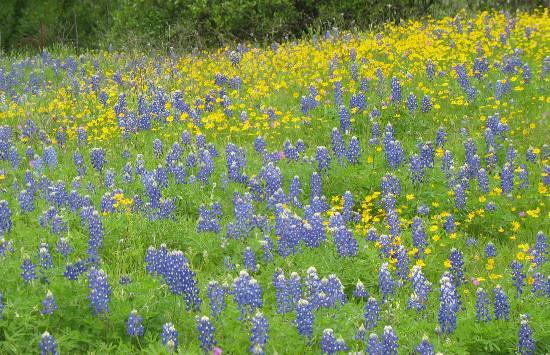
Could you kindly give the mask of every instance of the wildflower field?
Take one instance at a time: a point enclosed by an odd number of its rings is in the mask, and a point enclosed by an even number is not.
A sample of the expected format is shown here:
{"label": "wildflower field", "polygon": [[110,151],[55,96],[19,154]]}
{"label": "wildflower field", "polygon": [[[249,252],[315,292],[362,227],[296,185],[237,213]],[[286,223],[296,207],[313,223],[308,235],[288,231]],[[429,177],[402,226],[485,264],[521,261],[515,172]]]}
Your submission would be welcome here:
{"label": "wildflower field", "polygon": [[59,50],[32,57],[0,57],[0,354],[138,353],[291,354],[349,352],[371,354],[493,354],[550,352],[550,264],[548,260],[550,221],[550,18],[547,8],[531,13],[483,13],[386,25],[380,32],[344,33],[335,30],[311,38],[261,47],[245,44],[207,52],[150,54],[103,51],[75,55]]}

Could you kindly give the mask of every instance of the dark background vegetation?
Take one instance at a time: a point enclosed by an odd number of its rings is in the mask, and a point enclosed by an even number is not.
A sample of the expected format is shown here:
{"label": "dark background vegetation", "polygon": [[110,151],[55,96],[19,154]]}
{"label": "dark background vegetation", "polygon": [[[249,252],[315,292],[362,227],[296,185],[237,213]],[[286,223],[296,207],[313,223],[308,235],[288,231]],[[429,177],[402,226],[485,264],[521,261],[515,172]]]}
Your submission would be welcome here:
{"label": "dark background vegetation", "polygon": [[306,33],[323,31],[334,26],[343,29],[367,29],[388,21],[397,22],[406,19],[429,15],[436,17],[457,12],[462,9],[469,11],[496,9],[513,11],[517,9],[530,10],[536,7],[549,5],[550,0],[387,0],[380,1],[369,0],[0,0],[0,50],[34,50],[54,45],[71,46],[80,49],[104,48],[112,44],[116,48],[164,48],[173,47],[179,49],[205,48],[240,41],[279,41],[288,37],[298,37]]}

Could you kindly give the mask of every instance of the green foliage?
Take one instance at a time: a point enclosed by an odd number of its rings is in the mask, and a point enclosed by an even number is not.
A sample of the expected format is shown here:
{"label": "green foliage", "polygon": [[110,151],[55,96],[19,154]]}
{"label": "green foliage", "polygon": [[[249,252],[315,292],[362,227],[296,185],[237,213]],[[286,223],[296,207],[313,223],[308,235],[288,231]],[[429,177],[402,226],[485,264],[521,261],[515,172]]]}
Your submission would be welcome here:
{"label": "green foliage", "polygon": [[463,9],[474,11],[496,8],[512,10],[517,8],[528,9],[546,5],[544,0],[525,1],[515,0],[464,1],[436,0],[388,0],[380,1],[368,0],[329,0],[323,1],[305,0],[115,0],[5,0],[0,8],[0,17],[4,20],[0,23],[1,47],[5,49],[30,48],[42,48],[56,43],[87,48],[98,48],[112,44],[118,47],[131,48],[149,47],[160,48],[174,47],[185,49],[210,47],[238,41],[279,41],[289,37],[299,36],[306,32],[325,30],[334,26],[344,29],[367,28],[389,22],[398,22],[405,19],[428,15],[437,17]]}
{"label": "green foliage", "polygon": [[21,11],[19,18],[15,19],[17,23],[11,39],[11,43],[17,43],[23,46],[42,47],[47,44],[63,38],[64,34],[60,29],[60,19],[63,14],[63,2],[60,0],[27,0],[16,5],[20,6],[24,3],[23,7],[18,9]]}
{"label": "green foliage", "polygon": [[3,19],[0,22],[0,48],[2,48],[4,44],[8,43],[13,32],[13,30],[16,20],[16,12],[18,0],[5,0],[0,8],[0,19]]}

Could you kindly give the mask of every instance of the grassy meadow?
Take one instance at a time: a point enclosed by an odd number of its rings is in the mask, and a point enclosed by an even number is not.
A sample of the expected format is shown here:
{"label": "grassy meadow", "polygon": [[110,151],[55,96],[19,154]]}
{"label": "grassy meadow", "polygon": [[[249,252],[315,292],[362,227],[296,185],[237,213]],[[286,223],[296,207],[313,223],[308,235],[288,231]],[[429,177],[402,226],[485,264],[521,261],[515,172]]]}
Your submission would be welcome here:
{"label": "grassy meadow", "polygon": [[378,32],[341,32],[336,29],[313,37],[259,47],[248,44],[195,53],[92,51],[78,55],[66,50],[48,50],[37,56],[0,56],[0,352],[4,354],[138,353],[293,354],[349,352],[371,354],[498,354],[550,353],[550,268],[547,237],[550,231],[550,20],[547,8],[533,12],[461,14],[436,20],[429,18],[386,26]]}

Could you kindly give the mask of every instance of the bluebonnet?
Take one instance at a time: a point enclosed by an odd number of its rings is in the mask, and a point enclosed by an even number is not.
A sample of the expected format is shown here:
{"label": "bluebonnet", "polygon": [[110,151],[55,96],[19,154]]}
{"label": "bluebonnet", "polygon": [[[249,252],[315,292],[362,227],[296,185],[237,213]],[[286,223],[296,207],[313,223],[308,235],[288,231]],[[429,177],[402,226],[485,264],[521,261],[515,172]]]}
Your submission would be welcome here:
{"label": "bluebonnet", "polygon": [[546,282],[545,276],[540,272],[534,272],[532,276],[533,281],[531,290],[534,295],[539,296],[545,296],[548,292],[548,286]]}
{"label": "bluebonnet", "polygon": [[49,290],[48,290],[44,299],[42,303],[42,308],[41,313],[45,315],[50,315],[54,313],[54,311],[58,309],[58,307],[54,297],[51,291]]}
{"label": "bluebonnet", "polygon": [[89,261],[96,264],[99,260],[99,249],[103,242],[103,237],[104,233],[102,219],[98,212],[94,210],[88,217],[89,236],[88,247],[88,253]]}
{"label": "bluebonnet", "polygon": [[411,92],[407,98],[406,105],[408,110],[412,113],[413,113],[417,110],[418,106],[418,104],[417,97],[412,93]]}
{"label": "bluebonnet", "polygon": [[482,288],[478,288],[476,294],[477,295],[476,300],[476,320],[479,322],[485,321],[484,322],[491,320],[490,309],[489,310],[490,304],[490,300],[488,295],[486,291]]}
{"label": "bluebonnet", "polygon": [[382,354],[389,355],[398,355],[398,340],[397,336],[395,332],[391,326],[385,326],[381,339],[382,347]]}
{"label": "bluebonnet", "polygon": [[44,168],[44,163],[41,157],[37,154],[35,154],[32,163],[33,169],[34,167],[34,172],[38,174],[38,175],[42,175]]}
{"label": "bluebonnet", "polygon": [[210,209],[203,205],[199,206],[199,218],[197,224],[197,232],[210,232],[219,233],[221,230],[221,226],[219,220],[221,216],[221,206],[217,201]]}
{"label": "bluebonnet", "polygon": [[288,281],[285,276],[282,270],[274,272],[273,281],[273,285],[276,291],[277,313],[283,314],[289,312],[294,308],[291,299],[288,285]]}
{"label": "bluebonnet", "polygon": [[511,266],[512,279],[517,291],[516,293],[516,297],[518,297],[522,294],[523,290],[523,288],[525,285],[525,280],[526,276],[523,272],[523,266],[519,261],[515,260],[514,259],[511,263],[510,268]]}
{"label": "bluebonnet", "polygon": [[462,184],[456,184],[454,190],[454,200],[455,208],[460,209],[464,209],[466,205],[466,202],[465,189]]}
{"label": "bluebonnet", "polygon": [[353,196],[351,192],[350,191],[346,191],[343,196],[343,201],[344,199],[343,206],[342,217],[343,217],[345,221],[351,221],[356,219],[353,210],[352,210],[354,202],[353,201]]}
{"label": "bluebonnet", "polygon": [[379,242],[380,246],[380,256],[390,257],[392,252],[391,238],[390,236],[385,234],[381,234],[378,239],[377,241]]}
{"label": "bluebonnet", "polygon": [[239,273],[239,277],[235,278],[233,282],[233,286],[231,292],[235,301],[236,302],[241,314],[239,319],[244,319],[249,314],[254,314],[257,309],[263,307],[262,290],[258,282],[254,279],[244,270]]}
{"label": "bluebonnet", "polygon": [[32,262],[30,258],[25,258],[22,263],[20,268],[22,269],[21,275],[25,283],[29,283],[31,281],[35,279],[38,279],[35,269],[36,269],[36,265]]}
{"label": "bluebonnet", "polygon": [[430,210],[429,206],[425,204],[420,204],[422,205],[418,206],[417,211],[418,215],[423,216],[428,216],[430,211]]}
{"label": "bluebonnet", "polygon": [[361,341],[361,342],[365,340],[366,334],[366,329],[363,323],[361,323],[359,327],[355,336],[355,340]]}
{"label": "bluebonnet", "polygon": [[154,171],[154,177],[153,177],[157,183],[160,187],[164,188],[168,187],[168,173],[166,169],[166,168],[159,164],[155,170]]}
{"label": "bluebonnet", "polygon": [[131,284],[133,282],[132,278],[128,275],[121,275],[119,278],[119,284],[123,286]]}
{"label": "bluebonnet", "polygon": [[484,250],[485,254],[487,258],[492,258],[496,256],[496,249],[493,243],[492,242],[488,242]]}
{"label": "bluebonnet", "polygon": [[342,84],[340,81],[336,81],[334,84],[334,102],[339,108],[342,104],[343,106],[343,100],[342,95],[343,97],[342,88]]}
{"label": "bluebonnet", "polygon": [[450,254],[449,258],[451,265],[450,271],[453,283],[457,286],[460,286],[465,280],[463,267],[464,265],[463,256],[461,252],[457,248],[452,248]]}
{"label": "bluebonnet", "polygon": [[440,281],[440,304],[438,316],[439,325],[443,333],[448,334],[452,333],[456,328],[456,324],[457,320],[456,317],[460,307],[460,300],[456,288],[452,282],[449,274],[445,273]]}
{"label": "bluebonnet", "polygon": [[327,277],[328,278],[323,278],[320,285],[321,291],[319,294],[320,301],[320,305],[327,308],[334,307],[345,304],[348,301],[344,292],[344,287],[339,279],[336,275],[332,274]]}
{"label": "bluebonnet", "polygon": [[179,344],[178,339],[179,334],[172,323],[165,323],[162,328],[161,338],[162,340],[163,345],[165,345],[170,352],[177,352],[178,344]]}
{"label": "bluebonnet", "polygon": [[517,352],[522,355],[530,355],[535,353],[536,348],[536,344],[533,338],[533,332],[529,325],[529,320],[528,315],[522,314],[520,317],[520,325],[518,339],[518,343]]}
{"label": "bluebonnet", "polygon": [[478,57],[474,59],[473,68],[474,75],[477,79],[481,80],[483,78],[483,74],[487,72],[489,69],[489,64],[487,58],[482,57]]}
{"label": "bluebonnet", "polygon": [[274,256],[273,255],[273,242],[270,236],[269,235],[265,235],[263,240],[259,241],[262,247],[263,253],[263,258],[265,262],[268,262],[273,261]]}
{"label": "bluebonnet", "polygon": [[334,235],[334,242],[338,255],[342,257],[355,256],[357,255],[359,248],[357,241],[353,236],[352,231],[343,226],[340,226],[335,229],[333,233]]}
{"label": "bluebonnet", "polygon": [[423,336],[421,343],[415,348],[415,352],[420,355],[434,355],[437,353],[435,353],[433,345],[428,341],[430,340],[426,337],[428,336]]}
{"label": "bluebonnet", "polygon": [[321,172],[328,170],[331,159],[330,155],[326,147],[322,146],[318,146],[316,152],[316,158],[318,166],[318,170]]}
{"label": "bluebonnet", "polygon": [[496,320],[502,319],[507,320],[509,319],[509,311],[510,309],[508,297],[500,285],[497,285],[494,290],[494,314]]}
{"label": "bluebonnet", "polygon": [[312,202],[314,197],[319,197],[323,196],[322,185],[322,179],[320,174],[316,172],[311,173],[310,184],[310,202]]}
{"label": "bluebonnet", "polygon": [[292,309],[294,309],[300,299],[302,295],[302,285],[300,276],[296,272],[292,272],[289,278],[286,283],[287,292]]}
{"label": "bluebonnet", "polygon": [[77,137],[77,143],[79,146],[83,146],[87,145],[88,139],[87,133],[84,127],[78,127],[76,131]]}
{"label": "bluebonnet", "polygon": [[286,257],[290,255],[298,252],[299,243],[303,238],[304,225],[302,219],[290,211],[279,204],[276,206],[275,223],[275,232],[279,239],[278,241],[277,250],[282,257]]}
{"label": "bluebonnet", "polygon": [[436,146],[440,148],[443,147],[446,141],[447,135],[443,127],[440,127],[436,132],[436,141],[435,139]]}
{"label": "bluebonnet", "polygon": [[233,199],[233,206],[235,217],[235,222],[227,223],[227,234],[228,238],[239,239],[248,237],[250,233],[255,226],[254,219],[255,221],[255,210],[252,201],[252,196],[248,193],[241,195],[235,192]]}
{"label": "bluebonnet", "polygon": [[226,307],[226,302],[225,298],[228,291],[228,287],[224,284],[220,286],[220,285],[217,281],[213,280],[208,283],[207,294],[210,304],[211,315],[216,319]]}
{"label": "bluebonnet", "polygon": [[1,290],[0,292],[0,320],[4,319],[3,318],[3,313],[5,305],[4,304],[4,296]]}
{"label": "bluebonnet", "polygon": [[197,316],[196,318],[197,326],[197,330],[199,334],[199,339],[201,347],[205,353],[209,353],[213,348],[216,343],[217,343],[214,337],[215,333],[215,329],[213,325],[207,316]]}
{"label": "bluebonnet", "polygon": [[112,292],[111,287],[109,284],[106,273],[102,270],[99,270],[95,268],[92,268],[89,273],[89,277],[88,281],[90,292],[88,297],[93,314],[96,315],[103,313],[109,313],[109,308],[110,299]]}
{"label": "bluebonnet", "polygon": [[79,276],[87,270],[86,266],[83,261],[79,260],[71,264],[68,264],[64,273],[64,277],[72,281],[77,280],[78,276]]}
{"label": "bluebonnet", "polygon": [[488,148],[491,147],[495,148],[494,147],[496,146],[495,141],[495,134],[493,130],[489,128],[486,128],[484,134],[486,144]]}
{"label": "bluebonnet", "polygon": [[254,251],[250,247],[246,247],[244,251],[243,258],[243,264],[246,269],[251,272],[256,272],[258,268],[258,266],[256,263],[256,256]]}
{"label": "bluebonnet", "polygon": [[186,183],[186,171],[184,165],[181,163],[176,163],[172,168],[172,172],[174,176],[175,180],[177,184],[182,184]]}
{"label": "bluebonnet", "polygon": [[344,158],[346,153],[346,149],[343,137],[341,133],[338,129],[334,128],[333,128],[331,132],[331,140],[332,150],[337,159],[341,162],[343,158]]}
{"label": "bluebonnet", "polygon": [[380,127],[379,123],[375,122],[373,122],[371,128],[371,139],[369,139],[369,145],[378,145],[379,143]]}
{"label": "bluebonnet", "polygon": [[413,293],[410,297],[408,301],[408,308],[412,308],[418,311],[425,309],[428,298],[432,290],[432,285],[425,277],[420,266],[415,265],[412,269],[412,275],[411,280],[413,288]]}
{"label": "bluebonnet", "polygon": [[366,109],[366,104],[367,106],[365,95],[361,92],[357,92],[359,93],[354,94],[350,97],[349,104],[349,109],[355,112],[360,112]]}
{"label": "bluebonnet", "polygon": [[451,174],[451,170],[452,170],[454,166],[453,153],[445,149],[441,164],[441,169],[445,174],[447,178],[449,178]]}
{"label": "bluebonnet", "polygon": [[187,310],[191,309],[196,310],[200,309],[201,300],[199,296],[199,288],[198,290],[195,274],[190,268],[187,259],[181,251],[175,250],[169,252],[164,244],[157,250],[152,247],[148,248],[145,260],[147,264],[146,268],[149,273],[153,275],[162,277],[163,281],[167,284],[172,293],[183,296],[184,298]]}
{"label": "bluebonnet", "polygon": [[104,184],[106,188],[111,188],[114,186],[115,182],[116,173],[114,169],[113,170],[112,168],[107,170],[105,176],[104,180]]}
{"label": "bluebonnet", "polygon": [[144,156],[141,154],[137,154],[136,156],[135,169],[135,173],[138,175],[144,175],[146,171],[145,166]]}
{"label": "bluebonnet", "polygon": [[360,299],[368,299],[369,297],[369,295],[363,283],[359,280],[358,280],[356,284],[355,290],[353,292],[353,296]]}
{"label": "bluebonnet", "polygon": [[228,173],[228,178],[232,181],[243,183],[247,182],[248,178],[242,170],[246,167],[247,161],[246,156],[246,152],[243,148],[239,148],[235,145],[230,143],[226,147],[226,162]]}
{"label": "bluebonnet", "polygon": [[78,175],[80,176],[84,176],[85,175],[87,170],[85,165],[83,156],[82,155],[79,151],[75,151],[73,154],[73,162],[76,167]]}
{"label": "bluebonnet", "polygon": [[386,217],[386,221],[390,229],[390,233],[393,238],[397,237],[401,234],[401,230],[399,218],[395,210],[391,210],[387,212]]}
{"label": "bluebonnet", "polygon": [[266,195],[269,196],[273,195],[278,189],[282,188],[282,184],[283,178],[282,173],[279,167],[275,166],[272,162],[267,163],[269,164],[264,165],[261,169],[259,174],[265,182]]}
{"label": "bluebonnet", "polygon": [[402,102],[401,101],[401,86],[397,78],[396,77],[392,77],[391,82],[391,101],[398,103]]}
{"label": "bluebonnet", "polygon": [[377,241],[379,237],[378,237],[376,228],[372,227],[370,228],[369,228],[367,232],[366,239],[368,241]]}
{"label": "bluebonnet", "polygon": [[295,323],[299,334],[306,337],[310,340],[313,335],[313,328],[314,320],[313,307],[308,301],[304,299],[300,299],[296,308],[296,314]]}
{"label": "bluebonnet", "polygon": [[404,280],[408,279],[409,267],[410,262],[407,249],[402,245],[399,245],[396,250],[394,255],[397,260],[396,263],[396,274],[403,280]]}
{"label": "bluebonnet", "polygon": [[35,208],[34,199],[34,192],[31,190],[21,190],[19,194],[18,201],[21,209],[24,213],[33,212]]}
{"label": "bluebonnet", "polygon": [[362,150],[361,149],[360,143],[357,137],[353,135],[350,139],[349,143],[349,147],[346,153],[346,157],[349,163],[353,164],[357,163],[361,155]]}
{"label": "bluebonnet", "polygon": [[498,160],[498,158],[495,152],[494,148],[490,147],[487,152],[485,159],[487,167],[488,170],[491,171],[496,168]]}
{"label": "bluebonnet", "polygon": [[11,217],[12,213],[6,200],[1,200],[0,203],[0,235],[4,235],[9,232],[11,231],[12,225]]}
{"label": "bluebonnet", "polygon": [[301,196],[303,194],[303,190],[301,188],[301,184],[298,176],[294,176],[292,180],[290,185],[288,197],[290,201],[294,206],[299,208],[302,207]]}
{"label": "bluebonnet", "polygon": [[299,152],[297,148],[287,139],[283,144],[283,152],[286,159],[290,161],[298,161],[299,157]]}
{"label": "bluebonnet", "polygon": [[424,95],[421,101],[421,109],[423,113],[425,113],[429,112],[432,108],[432,102],[429,96],[428,95]]}
{"label": "bluebonnet", "polygon": [[338,116],[339,114],[340,123],[339,127],[340,131],[344,132],[348,131],[351,125],[350,117],[350,113],[344,105],[339,106]]}
{"label": "bluebonnet", "polygon": [[377,334],[373,333],[372,332],[369,336],[367,343],[366,351],[368,355],[379,355],[383,354],[382,350],[383,351],[381,342]]}
{"label": "bluebonnet", "polygon": [[252,354],[261,355],[265,354],[266,347],[269,335],[269,325],[267,320],[263,314],[258,311],[252,319],[252,324],[250,340],[250,344],[251,344],[249,349]]}
{"label": "bluebonnet", "polygon": [[376,327],[380,318],[380,307],[377,301],[374,297],[370,297],[365,305],[364,310],[364,316],[365,318],[364,325],[367,330],[371,329]]}
{"label": "bluebonnet", "polygon": [[92,165],[96,171],[101,172],[105,164],[105,150],[102,148],[93,148],[90,153],[90,157]]}
{"label": "bluebonnet", "polygon": [[454,217],[452,214],[448,214],[445,218],[444,224],[444,228],[445,232],[449,234],[454,232],[456,226]]}
{"label": "bluebonnet", "polygon": [[529,187],[529,177],[527,167],[523,164],[522,163],[519,167],[519,171],[518,176],[521,182],[519,188],[522,189]]}
{"label": "bluebonnet", "polygon": [[42,355],[49,355],[47,354],[55,355],[59,354],[58,348],[58,344],[54,338],[49,332],[45,331],[41,336],[39,343],[39,350],[41,354]]}
{"label": "bluebonnet", "polygon": [[546,235],[541,231],[539,231],[536,236],[535,246],[529,251],[533,257],[532,261],[537,267],[541,267],[548,259],[548,244]]}
{"label": "bluebonnet", "polygon": [[501,170],[500,176],[501,184],[502,195],[507,195],[511,193],[513,188],[513,184],[514,172],[512,165],[508,162],[506,163],[505,163]]}
{"label": "bluebonnet", "polygon": [[398,140],[391,140],[384,143],[384,151],[386,160],[389,166],[394,169],[398,168],[402,163],[404,159],[404,152],[403,148],[401,144]]}
{"label": "bluebonnet", "polygon": [[325,354],[334,354],[338,352],[344,352],[349,350],[348,346],[346,345],[344,340],[340,336],[338,339],[335,337],[332,329],[324,329],[321,341],[321,352]]}
{"label": "bluebonnet", "polygon": [[254,149],[259,153],[264,153],[266,150],[266,143],[263,137],[259,136],[255,138],[254,145]]}
{"label": "bluebonnet", "polygon": [[381,190],[383,195],[387,195],[392,194],[396,196],[399,196],[401,192],[401,186],[399,178],[389,172],[382,177],[381,186]]}
{"label": "bluebonnet", "polygon": [[143,318],[142,316],[138,314],[137,310],[132,310],[129,315],[127,322],[126,321],[127,334],[132,337],[142,337],[144,332],[143,322]]}
{"label": "bluebonnet", "polygon": [[157,138],[153,141],[153,151],[156,158],[158,159],[162,156],[163,152],[163,144],[161,140]]}
{"label": "bluebonnet", "polygon": [[435,74],[435,66],[432,60],[431,59],[427,59],[429,60],[426,63],[426,73],[429,79],[432,80]]}
{"label": "bluebonnet", "polygon": [[202,182],[206,184],[209,178],[214,171],[214,162],[211,154],[209,150],[205,149],[201,149],[199,152],[199,170],[197,174],[197,178]]}
{"label": "bluebonnet", "polygon": [[412,233],[412,238],[413,244],[418,250],[416,257],[421,257],[423,254],[425,249],[428,245],[427,238],[427,234],[424,227],[422,218],[418,217],[414,217],[411,225]]}
{"label": "bluebonnet", "polygon": [[488,175],[485,169],[481,168],[478,172],[478,174],[477,178],[479,190],[483,193],[488,193],[489,189],[489,180]]}
{"label": "bluebonnet", "polygon": [[420,157],[422,164],[424,168],[434,168],[435,152],[432,141],[429,141],[425,143],[420,145]]}
{"label": "bluebonnet", "polygon": [[415,154],[410,157],[409,162],[409,167],[411,182],[414,184],[421,183],[423,179],[425,172],[424,164],[422,162],[421,157],[417,154]]}
{"label": "bluebonnet", "polygon": [[43,155],[43,159],[44,161],[50,169],[54,169],[57,167],[58,163],[58,158],[57,153],[54,147],[53,146],[49,146],[44,149]]}

